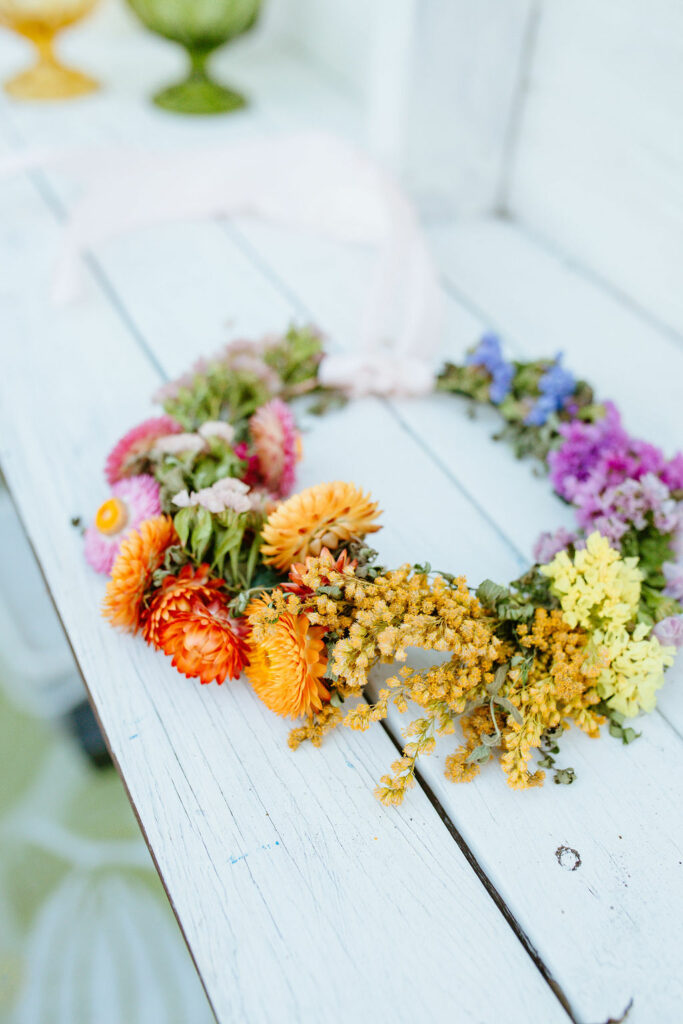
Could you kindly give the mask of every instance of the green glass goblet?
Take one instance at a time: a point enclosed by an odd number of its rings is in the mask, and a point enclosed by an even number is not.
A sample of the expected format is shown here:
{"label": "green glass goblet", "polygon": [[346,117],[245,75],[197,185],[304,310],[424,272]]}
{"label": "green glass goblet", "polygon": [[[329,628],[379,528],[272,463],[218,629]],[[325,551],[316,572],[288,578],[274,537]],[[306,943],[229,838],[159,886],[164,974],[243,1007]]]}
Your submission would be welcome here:
{"label": "green glass goblet", "polygon": [[216,49],[252,28],[258,17],[262,0],[128,0],[129,5],[149,30],[184,46],[190,57],[190,72],[185,80],[162,90],[153,97],[155,103],[165,109],[187,114],[210,114],[234,111],[246,105],[246,99],[242,94],[213,80],[207,70],[208,59]]}

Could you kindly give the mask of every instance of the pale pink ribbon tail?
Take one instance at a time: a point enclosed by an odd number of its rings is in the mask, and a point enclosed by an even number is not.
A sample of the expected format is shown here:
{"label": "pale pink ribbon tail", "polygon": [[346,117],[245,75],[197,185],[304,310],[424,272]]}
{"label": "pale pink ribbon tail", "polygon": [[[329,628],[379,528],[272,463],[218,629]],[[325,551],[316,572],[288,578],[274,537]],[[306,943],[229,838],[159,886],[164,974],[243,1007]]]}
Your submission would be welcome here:
{"label": "pale pink ribbon tail", "polygon": [[131,151],[77,153],[33,152],[0,160],[0,176],[35,167],[58,165],[86,179],[86,192],[71,210],[53,286],[53,298],[60,304],[75,299],[81,288],[81,255],[111,238],[151,224],[213,216],[253,215],[275,223],[315,232],[340,241],[374,246],[378,252],[373,282],[366,299],[353,352],[327,356],[320,369],[325,382],[354,394],[424,394],[432,388],[435,355],[440,343],[442,296],[437,273],[413,207],[393,179],[367,157],[341,139],[318,132],[297,135],[260,137],[210,150],[167,154],[147,154]]}

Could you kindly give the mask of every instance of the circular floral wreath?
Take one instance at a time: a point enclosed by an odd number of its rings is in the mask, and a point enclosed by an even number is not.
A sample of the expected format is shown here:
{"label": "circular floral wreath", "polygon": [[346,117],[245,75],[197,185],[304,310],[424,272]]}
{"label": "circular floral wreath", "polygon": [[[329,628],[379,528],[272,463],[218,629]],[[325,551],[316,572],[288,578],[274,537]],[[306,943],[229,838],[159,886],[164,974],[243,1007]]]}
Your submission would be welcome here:
{"label": "circular floral wreath", "polygon": [[[85,555],[95,570],[111,574],[102,611],[112,625],[143,635],[147,643],[169,655],[179,672],[207,683],[246,674],[257,695],[274,713],[300,720],[289,737],[292,749],[308,739],[318,746],[326,732],[339,724],[362,730],[387,716],[389,706],[419,712],[406,730],[404,751],[375,791],[384,803],[399,803],[414,779],[418,756],[433,751],[437,734],[453,733],[458,722],[465,741],[446,759],[446,775],[454,781],[470,781],[496,753],[511,787],[540,786],[549,767],[557,783],[571,783],[574,770],[556,766],[559,738],[572,721],[593,738],[607,719],[610,733],[628,744],[637,735],[626,719],[655,707],[655,694],[683,636],[683,453],[667,460],[659,448],[628,435],[612,402],[597,402],[589,385],[572,377],[559,358],[524,363],[505,360],[497,336],[486,334],[462,365],[446,364],[437,379],[437,389],[496,406],[505,424],[500,436],[512,442],[518,456],[533,455],[547,467],[554,491],[576,509],[577,530],[542,534],[534,549],[535,565],[506,587],[487,579],[472,591],[463,576],[432,572],[429,564],[384,568],[364,538],[378,530],[379,507],[352,482],[322,483],[289,497],[302,447],[289,402],[309,394],[318,413],[345,398],[320,384],[321,339],[313,329],[291,329],[285,336],[233,343],[157,394],[166,414],[139,424],[118,442],[105,463],[111,492],[85,533]],[[371,704],[362,699],[370,669],[379,662],[401,665]],[[409,647],[451,655],[422,670],[405,664]]]}

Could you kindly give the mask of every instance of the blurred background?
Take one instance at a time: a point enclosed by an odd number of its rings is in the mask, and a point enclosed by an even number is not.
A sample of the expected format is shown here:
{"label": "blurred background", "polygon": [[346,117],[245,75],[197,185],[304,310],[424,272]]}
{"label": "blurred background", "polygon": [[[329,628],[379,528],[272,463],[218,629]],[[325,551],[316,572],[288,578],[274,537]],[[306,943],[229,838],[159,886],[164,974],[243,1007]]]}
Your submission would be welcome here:
{"label": "blurred background", "polygon": [[[683,331],[683,6],[676,0],[368,0],[263,0],[188,0],[0,0],[0,76],[8,87],[0,103],[0,153],[25,148],[69,149],[150,144],[157,149],[215,145],[259,132],[322,128],[356,141],[396,175],[416,204],[439,256],[466,277],[473,260],[500,274],[491,248],[532,244],[661,333],[679,340]],[[0,483],[0,1019],[14,1024],[172,1024],[202,1024],[212,1016],[123,790],[111,763],[61,627],[8,495]]]}

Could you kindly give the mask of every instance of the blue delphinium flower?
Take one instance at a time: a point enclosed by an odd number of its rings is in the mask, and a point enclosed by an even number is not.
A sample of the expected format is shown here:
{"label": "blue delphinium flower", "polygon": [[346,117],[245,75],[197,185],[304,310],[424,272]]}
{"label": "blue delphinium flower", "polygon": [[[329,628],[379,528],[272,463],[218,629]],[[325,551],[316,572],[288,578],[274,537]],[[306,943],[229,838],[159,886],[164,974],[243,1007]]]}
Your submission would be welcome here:
{"label": "blue delphinium flower", "polygon": [[551,414],[561,409],[565,401],[575,391],[576,381],[572,374],[562,366],[562,354],[559,354],[553,364],[542,376],[539,381],[539,389],[541,393],[525,420],[526,425],[540,426],[544,425]]}
{"label": "blue delphinium flower", "polygon": [[484,334],[475,350],[467,356],[466,361],[467,365],[484,367],[491,375],[492,379],[489,392],[490,401],[497,405],[501,403],[510,390],[514,374],[514,367],[503,358],[499,336],[492,333]]}

